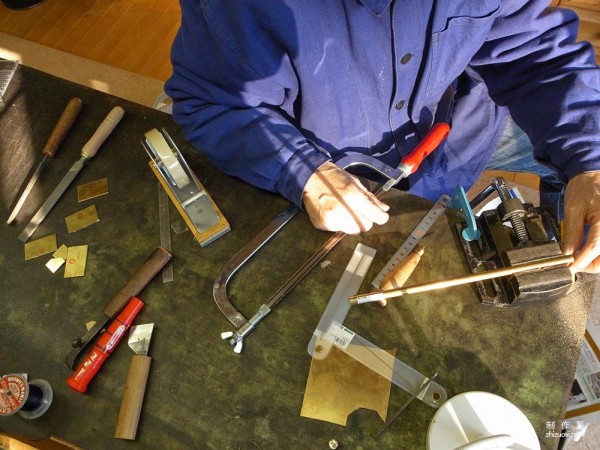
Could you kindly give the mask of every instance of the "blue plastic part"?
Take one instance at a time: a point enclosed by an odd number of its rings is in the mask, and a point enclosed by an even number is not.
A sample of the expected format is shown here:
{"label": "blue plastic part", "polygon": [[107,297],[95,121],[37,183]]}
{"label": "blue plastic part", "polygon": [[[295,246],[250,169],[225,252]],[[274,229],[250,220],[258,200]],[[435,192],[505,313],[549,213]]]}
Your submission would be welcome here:
{"label": "blue plastic part", "polygon": [[461,210],[465,219],[466,226],[462,231],[462,238],[469,242],[479,239],[482,233],[478,229],[474,214],[468,200],[467,199],[466,194],[462,186],[457,186],[453,195],[451,205],[453,208]]}

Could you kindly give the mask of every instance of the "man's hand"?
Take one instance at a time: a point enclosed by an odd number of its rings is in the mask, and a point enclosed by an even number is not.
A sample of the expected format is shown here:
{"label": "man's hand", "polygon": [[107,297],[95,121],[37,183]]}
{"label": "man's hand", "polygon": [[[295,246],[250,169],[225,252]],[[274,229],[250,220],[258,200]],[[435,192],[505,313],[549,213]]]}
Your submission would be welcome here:
{"label": "man's hand", "polygon": [[[600,273],[600,171],[593,171],[580,174],[572,178],[567,185],[565,196],[563,250],[565,254],[572,254],[576,257],[570,267],[573,272],[579,272]],[[584,225],[590,225],[586,241],[581,248],[584,232]]]}
{"label": "man's hand", "polygon": [[390,207],[379,200],[362,185],[358,179],[331,162],[326,162],[309,178],[303,193],[303,203],[312,223],[316,228],[329,231],[341,231],[348,234],[357,234],[370,229],[374,223],[383,225],[389,218],[387,211]]}

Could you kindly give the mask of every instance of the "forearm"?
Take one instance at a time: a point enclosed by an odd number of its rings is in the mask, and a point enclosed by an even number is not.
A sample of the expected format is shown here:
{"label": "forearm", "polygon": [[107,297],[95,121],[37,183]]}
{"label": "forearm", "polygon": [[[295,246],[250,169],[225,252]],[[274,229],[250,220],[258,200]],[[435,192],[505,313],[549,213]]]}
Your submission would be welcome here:
{"label": "forearm", "polygon": [[328,155],[314,148],[296,127],[287,120],[282,114],[271,108],[262,107],[252,108],[233,108],[220,105],[204,104],[196,99],[175,101],[173,113],[175,119],[183,129],[186,139],[210,159],[213,164],[223,172],[241,179],[259,188],[279,193],[291,201],[300,206],[302,201],[302,192],[308,179],[320,165],[329,160]]}
{"label": "forearm", "polygon": [[480,74],[488,87],[490,95],[497,103],[508,107],[514,120],[528,135],[533,143],[536,158],[552,165],[568,179],[582,172],[600,169],[600,70],[594,60],[594,53],[589,44],[577,42],[577,18],[572,11],[552,8],[543,10],[544,2],[529,1],[519,11],[497,19],[488,40],[474,60],[472,68]]}

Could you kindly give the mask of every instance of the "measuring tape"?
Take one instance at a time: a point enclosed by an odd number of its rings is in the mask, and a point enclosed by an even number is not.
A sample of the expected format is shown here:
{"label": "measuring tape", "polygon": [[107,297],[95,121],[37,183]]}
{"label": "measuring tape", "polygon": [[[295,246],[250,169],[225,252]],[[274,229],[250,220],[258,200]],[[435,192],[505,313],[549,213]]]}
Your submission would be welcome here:
{"label": "measuring tape", "polygon": [[384,277],[415,248],[422,238],[435,222],[440,214],[441,215],[451,200],[451,197],[447,195],[442,195],[419,223],[410,235],[375,278],[371,283],[375,288],[379,289]]}

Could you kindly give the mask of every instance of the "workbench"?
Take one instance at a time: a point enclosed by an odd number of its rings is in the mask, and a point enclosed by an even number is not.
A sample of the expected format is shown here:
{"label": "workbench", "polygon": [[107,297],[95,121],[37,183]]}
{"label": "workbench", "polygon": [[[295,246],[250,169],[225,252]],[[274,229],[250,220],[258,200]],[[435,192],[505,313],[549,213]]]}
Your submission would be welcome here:
{"label": "workbench", "polygon": [[[431,206],[431,202],[397,191],[385,198],[392,208],[389,222],[359,236],[348,236],[248,336],[240,355],[219,335],[233,329],[212,300],[213,283],[222,266],[289,204],[286,200],[220,173],[185,140],[170,115],[42,73],[20,65],[0,105],[0,215],[4,221],[41,155],[41,150],[68,100],[76,96],[83,100],[83,110],[55,158],[38,181],[14,224],[0,226],[0,290],[3,299],[0,320],[0,374],[27,373],[30,379],[45,379],[53,387],[54,399],[48,411],[38,419],[27,421],[17,415],[0,418],[0,432],[36,438],[55,436],[85,448],[187,449],[192,448],[326,448],[333,438],[344,448],[425,448],[427,430],[436,410],[416,400],[377,441],[372,437],[384,424],[374,411],[360,409],[350,416],[346,427],[299,416],[311,362],[306,346],[358,242],[378,250],[360,292],[372,290],[370,283]],[[522,409],[536,430],[543,448],[555,448],[559,440],[546,436],[549,422],[561,423],[591,302],[592,286],[583,276],[566,298],[519,308],[482,307],[474,286],[468,285],[389,301],[385,309],[374,303],[352,307],[344,324],[427,376],[438,372],[437,382],[446,388],[449,397],[468,391],[486,391],[502,396]],[[140,143],[152,128],[167,130],[191,167],[231,225],[231,231],[203,249],[189,231],[172,235],[174,282],[163,283],[159,274],[138,296],[146,303],[134,323],[155,323],[149,354],[153,359],[136,441],[113,439],[123,389],[132,353],[124,339],[106,362],[84,394],[70,389],[64,381],[72,374],[64,362],[73,342],[159,244],[158,182],[148,165],[149,158]],[[313,229],[305,213],[300,213],[236,274],[229,287],[230,299],[248,318],[332,234]],[[16,237],[78,157],[81,148],[114,105],[125,109],[124,119],[37,229],[32,239],[56,232],[58,245],[88,245],[87,266],[83,277],[63,278],[61,271],[52,274],[45,266],[51,255],[24,261],[24,244]],[[419,283],[469,273],[454,226],[461,214],[449,209],[422,240],[426,252],[408,284]],[[63,218],[92,204],[97,206],[100,221],[75,233],[67,233]],[[108,176],[110,193],[78,204],[75,186]],[[388,417],[410,396],[392,385]],[[171,221],[178,220],[178,212],[171,204]]]}

